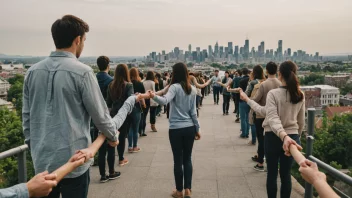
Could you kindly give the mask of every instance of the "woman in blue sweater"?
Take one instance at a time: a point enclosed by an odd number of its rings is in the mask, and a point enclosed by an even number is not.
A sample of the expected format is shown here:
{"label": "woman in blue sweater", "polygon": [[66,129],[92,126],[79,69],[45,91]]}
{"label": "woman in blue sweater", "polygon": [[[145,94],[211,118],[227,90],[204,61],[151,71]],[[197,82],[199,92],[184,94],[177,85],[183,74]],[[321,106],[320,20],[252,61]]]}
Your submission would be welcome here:
{"label": "woman in blue sweater", "polygon": [[174,173],[176,185],[176,190],[172,194],[173,197],[178,198],[182,198],[184,189],[185,198],[190,198],[191,194],[192,174],[193,169],[191,159],[194,140],[199,140],[200,138],[199,123],[197,119],[196,106],[196,97],[197,91],[195,87],[191,86],[187,67],[182,63],[178,63],[173,66],[173,74],[171,82],[166,95],[162,96],[158,96],[154,93],[150,91],[150,97],[152,97],[154,101],[162,105],[170,103],[169,132],[169,138],[172,149],[174,160]]}

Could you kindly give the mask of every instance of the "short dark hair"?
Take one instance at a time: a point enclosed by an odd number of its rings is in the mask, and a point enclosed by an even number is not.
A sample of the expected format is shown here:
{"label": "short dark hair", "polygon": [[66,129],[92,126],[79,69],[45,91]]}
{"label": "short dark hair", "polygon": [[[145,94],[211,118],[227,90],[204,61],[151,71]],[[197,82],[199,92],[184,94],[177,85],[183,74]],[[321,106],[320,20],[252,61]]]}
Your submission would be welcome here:
{"label": "short dark hair", "polygon": [[271,61],[266,64],[266,69],[269,75],[275,75],[277,73],[278,69],[278,65],[274,62]]}
{"label": "short dark hair", "polygon": [[219,72],[218,68],[217,70],[216,68],[215,72]]}
{"label": "short dark hair", "polygon": [[72,43],[77,36],[81,36],[81,39],[86,32],[89,32],[89,28],[88,24],[81,19],[75,16],[71,15],[66,15],[62,17],[62,18],[55,21],[52,26],[51,29],[52,36],[56,47],[58,49],[68,48],[72,46]]}
{"label": "short dark hair", "polygon": [[107,56],[100,56],[99,58],[98,56],[97,63],[98,66],[100,71],[105,71],[107,68],[109,64],[110,60]]}
{"label": "short dark hair", "polygon": [[243,76],[244,75],[247,75],[251,72],[247,69],[249,68],[243,68],[242,71]]}
{"label": "short dark hair", "polygon": [[238,76],[242,76],[242,70],[237,70],[237,73],[240,75]]}

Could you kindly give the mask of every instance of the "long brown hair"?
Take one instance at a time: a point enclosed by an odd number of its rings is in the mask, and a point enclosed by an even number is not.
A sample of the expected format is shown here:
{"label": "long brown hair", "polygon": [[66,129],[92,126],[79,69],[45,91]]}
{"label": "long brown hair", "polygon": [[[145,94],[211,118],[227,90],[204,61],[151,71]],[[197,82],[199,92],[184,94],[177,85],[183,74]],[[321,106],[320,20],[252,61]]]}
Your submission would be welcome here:
{"label": "long brown hair", "polygon": [[111,83],[109,87],[110,89],[110,94],[113,100],[116,100],[121,98],[124,92],[126,85],[125,81],[126,82],[130,82],[130,78],[127,65],[125,64],[120,64],[116,67],[114,75],[114,79]]}
{"label": "long brown hair", "polygon": [[285,81],[287,86],[287,89],[290,95],[290,101],[292,104],[296,104],[303,100],[304,96],[302,92],[299,87],[299,81],[296,75],[297,68],[298,68],[296,64],[291,61],[286,61],[282,63],[281,64],[279,70],[282,77]]}
{"label": "long brown hair", "polygon": [[129,72],[131,81],[135,81],[140,82],[141,80],[140,75],[139,77],[139,72],[137,68],[131,68]]}
{"label": "long brown hair", "polygon": [[183,63],[176,63],[173,67],[171,85],[174,84],[179,83],[187,95],[191,94],[192,90],[189,78],[188,70],[185,64]]}
{"label": "long brown hair", "polygon": [[264,73],[263,67],[260,65],[256,65],[253,69],[252,76],[253,74],[253,80],[257,79],[261,79],[262,80],[266,79]]}

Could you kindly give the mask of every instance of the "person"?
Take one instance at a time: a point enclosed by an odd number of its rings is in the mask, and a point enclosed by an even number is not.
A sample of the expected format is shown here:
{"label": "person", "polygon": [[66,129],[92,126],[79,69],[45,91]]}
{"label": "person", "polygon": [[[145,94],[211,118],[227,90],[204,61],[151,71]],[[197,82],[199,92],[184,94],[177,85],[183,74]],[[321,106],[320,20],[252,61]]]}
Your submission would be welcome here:
{"label": "person", "polygon": [[[236,118],[235,122],[238,123],[240,122],[239,107],[240,97],[239,93],[233,93],[233,95],[235,102],[235,108]],[[233,81],[232,87],[230,87],[234,89],[239,88],[239,83],[242,79],[242,70],[239,70],[237,71],[238,75]]]}
{"label": "person", "polygon": [[[250,108],[247,103],[240,99],[239,102],[239,109],[241,128],[242,132],[241,133],[240,138],[249,138],[249,131],[250,129],[248,116],[249,114]],[[239,82],[239,88],[241,88],[241,90],[246,91],[249,80],[249,71],[247,68],[243,68],[242,71],[243,76]]]}
{"label": "person", "polygon": [[[247,86],[246,91],[245,93],[251,98],[253,98],[256,93],[258,89],[255,89],[255,94],[253,91],[256,85],[261,83],[265,81],[266,77],[265,79],[264,71],[261,65],[256,65],[253,69],[253,71],[250,76],[250,80]],[[255,122],[256,114],[252,111],[254,110],[250,110],[248,118],[249,119],[249,123],[248,121],[251,130],[252,136],[252,140],[248,142],[248,145],[256,145],[256,129]]]}
{"label": "person", "polygon": [[[142,150],[138,146],[138,135],[140,131],[140,124],[143,108],[147,108],[144,100],[143,100],[138,104],[136,104],[134,109],[132,112],[132,120],[128,136],[128,151],[131,153],[136,153]],[[130,72],[130,76],[132,84],[134,89],[134,93],[145,93],[145,90],[138,73],[138,69],[137,68],[133,68],[128,72]]]}
{"label": "person", "polygon": [[299,150],[302,149],[299,138],[305,124],[305,101],[303,92],[299,89],[299,82],[296,74],[297,68],[296,64],[291,61],[286,61],[281,64],[279,70],[279,79],[283,85],[280,88],[269,91],[265,107],[261,106],[252,100],[241,90],[241,99],[245,102],[258,114],[265,116],[263,124],[265,134],[264,138],[265,154],[267,162],[267,180],[266,184],[267,190],[267,196],[270,198],[275,198],[277,194],[277,187],[278,165],[280,160],[280,170],[281,186],[280,197],[290,197],[292,187],[291,178],[291,169],[293,158],[288,155],[290,155],[289,146],[292,144],[296,145]]}
{"label": "person", "polygon": [[229,76],[229,72],[227,71],[225,71],[225,76],[222,80],[222,82],[215,82],[223,87],[223,115],[229,115],[230,98],[231,97],[230,92],[228,92],[226,88],[231,84],[232,80]]}
{"label": "person", "polygon": [[172,197],[179,198],[183,197],[183,191],[184,189],[185,197],[191,197],[192,181],[192,174],[193,170],[192,165],[192,154],[193,144],[195,139],[199,140],[201,136],[200,133],[200,127],[196,113],[196,97],[197,91],[195,87],[191,86],[188,71],[186,65],[182,63],[178,63],[173,66],[173,74],[170,86],[165,96],[157,96],[154,92],[150,92],[150,96],[157,102],[160,104],[165,104],[170,103],[169,133],[169,137],[174,159],[174,172],[176,187],[176,191],[172,192]]}
{"label": "person", "polygon": [[[148,99],[144,102],[146,102],[146,108],[143,112],[142,125],[142,136],[146,136],[145,132],[146,126],[146,121],[148,112],[150,111],[150,117],[151,131],[153,132],[157,132],[156,125],[155,127],[156,119],[156,109],[158,105],[153,99]],[[156,86],[154,81],[155,79],[154,72],[152,71],[148,71],[146,77],[145,81],[143,81],[143,84],[146,91],[149,90],[156,91]]]}
{"label": "person", "polygon": [[[161,77],[161,74],[160,73],[156,73],[155,76],[156,87],[156,91],[163,90],[164,88],[163,81]],[[161,116],[160,112],[161,114],[161,107],[162,106],[158,105],[156,111],[156,115],[160,117]]]}
{"label": "person", "polygon": [[[119,178],[121,173],[115,171],[115,148],[111,146],[105,141],[103,145],[101,146],[99,150],[98,161],[99,170],[101,178],[100,177],[100,182],[102,183]],[[107,90],[109,85],[113,80],[113,79],[108,73],[110,69],[109,62],[110,64],[110,60],[108,57],[104,56],[100,56],[97,60],[97,64],[100,71],[96,75],[100,89],[104,99],[106,100],[107,98]],[[108,163],[109,171],[109,175],[106,174],[106,160]],[[107,161],[106,158],[106,153],[107,155]]]}
{"label": "person", "polygon": [[[114,80],[110,84],[108,88],[107,95],[107,105],[110,109],[110,115],[113,116],[117,113],[122,104],[126,101],[128,97],[134,94],[133,84],[130,82],[130,78],[127,65],[123,64],[118,64],[115,70],[114,76]],[[120,134],[119,137],[119,144],[117,148],[118,153],[119,157],[119,166],[123,166],[129,163],[128,159],[124,158],[125,145],[126,139],[128,135],[131,123],[132,118],[128,117],[123,124],[119,129]]]}
{"label": "person", "polygon": [[[268,78],[263,82],[261,84],[257,92],[253,98],[251,99],[254,101],[258,103],[259,105],[264,106],[266,105],[266,101],[268,93],[272,90],[278,88],[281,84],[281,83],[276,77],[277,72],[278,68],[277,64],[274,62],[270,62],[266,64],[266,72],[268,76]],[[253,161],[258,162],[254,167],[255,170],[260,171],[264,171],[264,129],[262,125],[263,125],[264,119],[266,117],[259,115],[261,114],[256,114],[255,123],[257,139],[258,139],[258,146],[257,153],[258,154],[253,157],[252,158]]]}
{"label": "person", "polygon": [[339,198],[339,197],[330,186],[327,182],[326,179],[326,175],[318,170],[318,168],[317,164],[311,161],[306,159],[303,165],[300,166],[299,170],[303,179],[309,183],[313,185],[316,190],[321,198]]}
{"label": "person", "polygon": [[[128,98],[119,112],[114,118],[110,117],[107,106],[101,93],[99,87],[97,80],[92,68],[78,61],[83,50],[86,38],[86,34],[89,30],[88,24],[78,17],[71,15],[66,15],[53,23],[51,30],[56,49],[49,57],[34,65],[26,72],[23,89],[23,101],[22,122],[25,139],[25,141],[29,146],[36,174],[46,171],[51,172],[55,170],[67,162],[76,151],[80,149],[86,148],[91,144],[90,127],[90,120],[92,119],[96,127],[105,135],[109,142],[118,142],[118,130],[126,118],[127,114],[132,111],[134,105],[138,97],[134,96]],[[67,198],[72,197],[79,198],[87,197],[90,179],[89,174],[92,158],[89,162],[84,164],[67,175],[51,192],[48,197],[58,197]]]}
{"label": "person", "polygon": [[211,79],[211,80],[213,87],[213,93],[214,101],[214,105],[217,104],[218,106],[219,100],[219,96],[221,89],[221,85],[215,82],[221,82],[221,79],[219,75],[219,70],[215,70],[215,74]]}

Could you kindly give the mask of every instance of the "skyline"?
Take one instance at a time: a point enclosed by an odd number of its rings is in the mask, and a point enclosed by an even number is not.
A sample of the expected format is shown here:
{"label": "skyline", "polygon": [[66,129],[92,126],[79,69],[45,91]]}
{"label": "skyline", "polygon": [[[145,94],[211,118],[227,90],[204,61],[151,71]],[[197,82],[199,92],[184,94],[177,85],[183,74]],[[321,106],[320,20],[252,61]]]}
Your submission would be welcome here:
{"label": "skyline", "polygon": [[331,1],[327,0],[312,0],[307,2],[303,0],[292,1],[282,0],[268,0],[264,2],[257,0],[246,1],[224,0],[104,0],[53,0],[49,2],[42,0],[3,0],[0,4],[3,9],[0,13],[0,53],[8,55],[37,56],[46,56],[55,48],[50,33],[51,24],[57,19],[68,13],[80,17],[90,25],[90,29],[82,56],[97,56],[102,54],[110,56],[144,56],[152,51],[172,50],[176,46],[185,51],[189,45],[206,49],[209,44],[215,44],[216,40],[221,45],[226,46],[228,42],[241,46],[248,35],[250,42],[250,48],[264,40],[267,48],[275,48],[278,40],[285,40],[284,48],[290,47],[294,50],[303,49],[309,53],[320,52],[321,55],[341,53],[352,53],[352,27],[348,24],[352,24],[352,1],[346,0]]}

